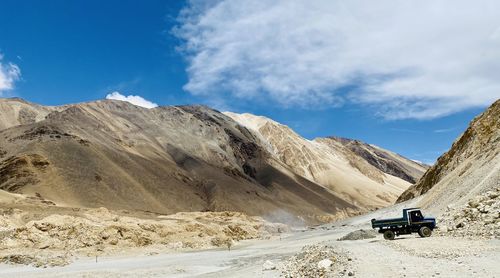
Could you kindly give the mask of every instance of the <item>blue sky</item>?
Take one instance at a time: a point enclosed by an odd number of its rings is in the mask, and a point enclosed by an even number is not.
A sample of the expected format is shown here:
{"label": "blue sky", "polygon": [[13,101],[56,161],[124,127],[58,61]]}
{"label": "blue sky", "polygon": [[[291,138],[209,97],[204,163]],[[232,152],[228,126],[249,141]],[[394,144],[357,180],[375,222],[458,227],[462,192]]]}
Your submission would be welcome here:
{"label": "blue sky", "polygon": [[[333,135],[359,139],[389,149],[413,159],[431,163],[451,146],[454,139],[464,131],[470,120],[500,96],[498,69],[500,26],[493,1],[476,4],[474,11],[490,11],[479,20],[466,1],[459,1],[453,13],[440,6],[429,7],[435,15],[420,7],[395,6],[384,0],[375,7],[355,1],[346,5],[331,1],[321,1],[311,4],[306,1],[278,1],[271,5],[249,1],[13,1],[7,0],[0,2],[0,63],[3,74],[0,78],[0,95],[4,97],[16,96],[45,105],[56,105],[101,99],[116,91],[124,95],[137,95],[159,105],[204,104],[220,109],[264,115],[289,126],[308,139]],[[385,15],[384,4],[399,12],[397,16]],[[434,26],[444,15],[450,20],[441,29]],[[426,17],[427,26],[418,23],[423,13]],[[20,73],[11,73],[14,66]],[[479,50],[478,54],[471,53],[471,49]]]}

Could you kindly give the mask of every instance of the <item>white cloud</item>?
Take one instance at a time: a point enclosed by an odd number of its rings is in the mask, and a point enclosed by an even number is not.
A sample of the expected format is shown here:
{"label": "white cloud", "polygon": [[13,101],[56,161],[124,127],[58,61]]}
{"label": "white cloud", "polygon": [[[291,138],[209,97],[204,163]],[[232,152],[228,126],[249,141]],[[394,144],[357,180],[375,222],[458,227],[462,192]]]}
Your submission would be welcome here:
{"label": "white cloud", "polygon": [[18,66],[14,64],[10,63],[2,63],[3,57],[0,53],[0,96],[3,91],[5,91],[13,89],[15,81],[16,81],[20,78],[21,72]]}
{"label": "white cloud", "polygon": [[424,119],[439,117],[470,108],[487,106],[500,97],[500,2],[495,0],[423,1],[419,0],[399,1],[281,0],[273,1],[241,0],[237,1],[224,0],[220,1],[191,1],[179,16],[179,25],[173,32],[183,40],[182,50],[189,60],[188,72],[189,80],[184,89],[196,95],[230,94],[241,99],[271,99],[283,105],[308,107],[339,105],[347,101],[375,106],[381,116],[391,119],[414,118]]}
{"label": "white cloud", "polygon": [[111,99],[115,100],[126,101],[132,104],[143,107],[148,108],[154,108],[158,106],[157,104],[147,100],[141,97],[142,96],[130,95],[126,96],[116,91],[111,93],[106,96],[106,99]]}

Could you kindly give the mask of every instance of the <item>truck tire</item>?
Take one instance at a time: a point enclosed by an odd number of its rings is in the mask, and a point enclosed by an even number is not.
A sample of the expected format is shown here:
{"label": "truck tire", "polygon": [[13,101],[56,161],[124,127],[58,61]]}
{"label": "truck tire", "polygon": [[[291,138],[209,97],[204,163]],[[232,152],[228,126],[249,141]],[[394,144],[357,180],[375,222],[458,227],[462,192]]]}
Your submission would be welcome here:
{"label": "truck tire", "polygon": [[384,239],[389,240],[393,240],[395,239],[395,235],[394,231],[390,230],[388,230],[383,233]]}
{"label": "truck tire", "polygon": [[429,227],[425,226],[419,229],[418,233],[420,237],[430,237],[432,233],[432,231]]}

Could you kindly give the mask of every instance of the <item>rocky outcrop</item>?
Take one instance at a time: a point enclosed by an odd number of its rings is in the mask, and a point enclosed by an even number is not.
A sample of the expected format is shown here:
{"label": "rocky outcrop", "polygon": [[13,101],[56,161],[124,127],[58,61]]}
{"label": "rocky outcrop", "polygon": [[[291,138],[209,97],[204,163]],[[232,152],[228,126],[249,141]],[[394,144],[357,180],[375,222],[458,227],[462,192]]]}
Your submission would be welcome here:
{"label": "rocky outcrop", "polygon": [[45,157],[37,154],[31,154],[15,157],[10,157],[0,162],[0,189],[11,192],[19,192],[24,186],[38,183],[39,181],[37,173],[46,171],[50,164]]}
{"label": "rocky outcrop", "polygon": [[465,206],[455,207],[451,205],[448,206],[445,213],[439,218],[439,233],[443,235],[464,236],[473,237],[500,238],[500,187],[495,190],[484,193],[469,200]]}
{"label": "rocky outcrop", "polygon": [[418,180],[428,168],[428,166],[405,158],[399,155],[372,145],[356,140],[338,137],[328,137],[328,139],[334,140],[340,143],[372,165],[383,172],[400,178],[412,184],[416,183]]}

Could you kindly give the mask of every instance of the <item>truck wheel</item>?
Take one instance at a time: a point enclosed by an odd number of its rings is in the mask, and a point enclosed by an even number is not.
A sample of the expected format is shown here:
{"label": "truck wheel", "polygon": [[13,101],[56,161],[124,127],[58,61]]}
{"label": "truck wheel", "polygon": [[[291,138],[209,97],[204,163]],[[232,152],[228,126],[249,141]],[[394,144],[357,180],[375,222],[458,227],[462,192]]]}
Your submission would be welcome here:
{"label": "truck wheel", "polygon": [[418,233],[420,237],[430,237],[432,233],[432,230],[428,227],[424,226],[419,229]]}
{"label": "truck wheel", "polygon": [[385,231],[383,235],[384,235],[384,239],[389,240],[393,240],[395,239],[395,235],[394,231],[390,230],[386,230],[388,231]]}

